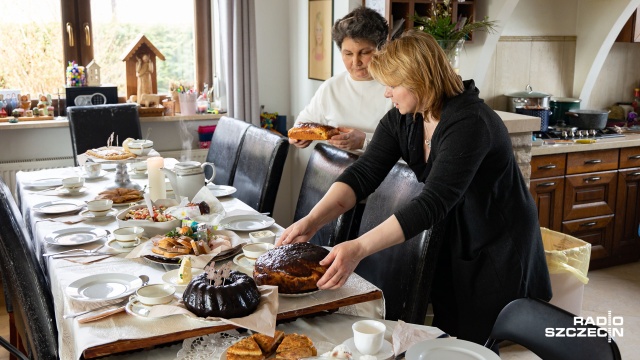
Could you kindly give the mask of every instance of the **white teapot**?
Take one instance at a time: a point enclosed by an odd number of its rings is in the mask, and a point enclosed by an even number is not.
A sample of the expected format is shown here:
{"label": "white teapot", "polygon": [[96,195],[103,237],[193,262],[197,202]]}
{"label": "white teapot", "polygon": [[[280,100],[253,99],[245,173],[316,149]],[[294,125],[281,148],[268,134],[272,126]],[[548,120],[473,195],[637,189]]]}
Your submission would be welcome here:
{"label": "white teapot", "polygon": [[[213,163],[206,162],[202,164],[196,161],[178,162],[174,167],[174,171],[164,168],[161,169],[169,179],[177,200],[181,200],[181,197],[187,197],[190,201],[203,186],[212,181],[215,176],[215,168]],[[209,179],[205,179],[204,170],[205,166],[210,166],[212,170],[212,175]]]}

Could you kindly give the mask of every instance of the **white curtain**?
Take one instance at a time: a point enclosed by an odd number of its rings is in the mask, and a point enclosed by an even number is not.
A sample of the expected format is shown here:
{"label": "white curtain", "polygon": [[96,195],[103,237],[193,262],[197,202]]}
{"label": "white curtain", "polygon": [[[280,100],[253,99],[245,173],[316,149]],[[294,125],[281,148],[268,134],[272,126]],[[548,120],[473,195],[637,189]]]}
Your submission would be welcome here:
{"label": "white curtain", "polygon": [[226,96],[228,116],[260,126],[260,108],[258,96],[258,84],[256,38],[255,7],[255,0],[218,0],[220,25],[220,43],[222,76],[222,84],[226,91]]}

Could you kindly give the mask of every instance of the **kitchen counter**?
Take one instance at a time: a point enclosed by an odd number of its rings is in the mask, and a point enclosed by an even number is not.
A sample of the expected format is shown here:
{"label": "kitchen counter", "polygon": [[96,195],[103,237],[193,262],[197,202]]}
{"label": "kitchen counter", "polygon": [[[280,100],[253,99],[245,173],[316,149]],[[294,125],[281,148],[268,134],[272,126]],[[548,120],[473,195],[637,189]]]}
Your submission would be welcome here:
{"label": "kitchen counter", "polygon": [[[44,128],[68,127],[68,121],[67,117],[58,117],[53,120],[33,121],[23,121],[16,123],[0,122],[0,131],[7,130],[35,129]],[[203,115],[179,116],[140,117],[140,121],[142,124],[156,122],[168,122],[191,121],[206,121],[217,120],[226,114],[201,114]]]}
{"label": "kitchen counter", "polygon": [[597,140],[597,142],[592,144],[565,144],[543,145],[541,140],[537,140],[533,142],[531,152],[532,156],[547,155],[565,153],[579,152],[610,149],[640,146],[640,133],[625,134],[625,137],[618,137],[602,139]]}

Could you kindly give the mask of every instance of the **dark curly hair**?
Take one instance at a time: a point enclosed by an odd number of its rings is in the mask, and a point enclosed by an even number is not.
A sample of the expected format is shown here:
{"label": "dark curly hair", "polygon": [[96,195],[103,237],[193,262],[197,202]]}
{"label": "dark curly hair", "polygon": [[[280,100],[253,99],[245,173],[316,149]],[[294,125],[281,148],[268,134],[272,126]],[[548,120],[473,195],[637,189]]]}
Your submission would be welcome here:
{"label": "dark curly hair", "polygon": [[364,40],[374,43],[378,49],[386,43],[389,31],[386,19],[377,12],[364,6],[355,9],[344,17],[336,21],[332,29],[332,38],[340,50],[342,43],[345,38],[351,38],[355,40]]}

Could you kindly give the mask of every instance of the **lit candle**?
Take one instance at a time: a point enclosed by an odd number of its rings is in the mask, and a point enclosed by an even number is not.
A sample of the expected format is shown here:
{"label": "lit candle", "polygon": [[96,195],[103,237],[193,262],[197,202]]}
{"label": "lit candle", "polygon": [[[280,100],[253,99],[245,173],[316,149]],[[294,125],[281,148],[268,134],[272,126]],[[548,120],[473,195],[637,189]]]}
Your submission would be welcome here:
{"label": "lit candle", "polygon": [[147,159],[147,164],[149,187],[149,194],[152,201],[155,201],[159,199],[165,199],[166,197],[165,176],[161,169],[164,167],[164,159],[161,157],[151,157]]}

